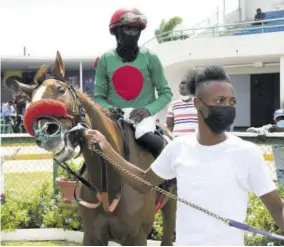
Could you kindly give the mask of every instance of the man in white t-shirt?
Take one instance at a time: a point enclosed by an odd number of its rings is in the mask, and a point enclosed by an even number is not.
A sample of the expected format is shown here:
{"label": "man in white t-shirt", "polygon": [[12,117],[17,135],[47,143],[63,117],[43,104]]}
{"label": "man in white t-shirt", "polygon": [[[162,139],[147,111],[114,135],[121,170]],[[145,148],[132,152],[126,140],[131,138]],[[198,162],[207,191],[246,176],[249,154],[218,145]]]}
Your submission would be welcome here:
{"label": "man in white t-shirt", "polygon": [[[230,79],[221,67],[215,66],[209,66],[199,72],[195,72],[188,77],[188,84],[192,94],[195,95],[194,103],[198,113],[198,134],[181,136],[169,143],[148,170],[143,171],[125,160],[113,150],[103,135],[95,130],[87,130],[84,134],[90,150],[94,143],[98,143],[105,154],[126,169],[155,185],[161,184],[165,180],[177,177],[178,197],[196,204],[222,217],[241,222],[245,221],[247,210],[249,192],[253,192],[260,198],[271,214],[277,225],[284,231],[284,205],[270,176],[268,168],[261,151],[257,145],[225,132],[235,119],[235,107],[236,101]],[[222,246],[227,245],[234,246],[244,245],[244,231],[231,227],[216,219],[190,207],[178,201],[176,228],[176,245],[191,245],[202,246],[207,245]],[[117,170],[122,177],[131,186],[142,193],[147,192],[150,188],[126,174]]]}
{"label": "man in white t-shirt", "polygon": [[167,127],[172,131],[174,136],[177,136],[189,134],[196,132],[198,124],[197,111],[194,105],[193,99],[194,98],[190,96],[189,90],[185,81],[182,81],[179,86],[179,92],[181,96],[181,99],[173,101],[171,103],[168,108],[167,117]]}

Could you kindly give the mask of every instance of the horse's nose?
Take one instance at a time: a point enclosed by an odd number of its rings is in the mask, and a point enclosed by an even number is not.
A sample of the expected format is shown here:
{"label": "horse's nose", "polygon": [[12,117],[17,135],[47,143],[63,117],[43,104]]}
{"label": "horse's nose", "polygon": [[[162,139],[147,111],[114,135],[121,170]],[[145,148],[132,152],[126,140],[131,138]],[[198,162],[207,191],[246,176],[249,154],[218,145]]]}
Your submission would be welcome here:
{"label": "horse's nose", "polygon": [[60,129],[61,129],[59,125],[57,124],[59,123],[46,123],[44,129],[43,127],[42,131],[45,136],[48,136],[55,135],[60,133]]}
{"label": "horse's nose", "polygon": [[41,121],[40,119],[38,125],[41,132],[44,136],[52,136],[60,134],[61,130],[61,126],[56,122],[49,122],[43,119]]}
{"label": "horse's nose", "polygon": [[48,151],[53,151],[59,147],[57,146],[63,145],[64,143],[61,124],[55,119],[51,117],[44,117],[42,118],[37,120],[34,124],[34,128],[36,144],[40,147],[45,149]]}

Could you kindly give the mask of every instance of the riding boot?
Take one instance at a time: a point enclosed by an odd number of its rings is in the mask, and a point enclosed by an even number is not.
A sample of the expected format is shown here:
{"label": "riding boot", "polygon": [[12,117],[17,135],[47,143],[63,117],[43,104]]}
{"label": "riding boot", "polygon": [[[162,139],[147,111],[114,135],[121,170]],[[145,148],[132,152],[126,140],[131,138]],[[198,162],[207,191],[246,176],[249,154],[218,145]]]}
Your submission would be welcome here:
{"label": "riding boot", "polygon": [[164,147],[164,142],[162,137],[158,135],[151,132],[148,132],[136,140],[142,146],[147,149],[152,153],[155,158],[157,158],[162,151]]}

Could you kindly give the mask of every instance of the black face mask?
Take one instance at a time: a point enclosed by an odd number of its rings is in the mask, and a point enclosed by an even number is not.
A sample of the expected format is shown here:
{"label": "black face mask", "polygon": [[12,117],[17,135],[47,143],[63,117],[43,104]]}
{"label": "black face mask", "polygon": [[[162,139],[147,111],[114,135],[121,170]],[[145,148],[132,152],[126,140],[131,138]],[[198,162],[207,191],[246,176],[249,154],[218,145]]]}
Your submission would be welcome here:
{"label": "black face mask", "polygon": [[133,62],[136,58],[139,52],[138,41],[140,37],[141,32],[140,32],[136,35],[128,35],[123,32],[121,28],[122,27],[120,27],[115,30],[115,34],[117,41],[117,49],[116,49],[118,54],[122,59],[125,62]]}
{"label": "black face mask", "polygon": [[129,48],[129,49],[137,47],[139,38],[140,38],[140,33],[139,33],[136,35],[128,35],[123,32],[122,33],[121,37],[122,41],[122,45],[125,47]]}
{"label": "black face mask", "polygon": [[235,119],[236,114],[235,109],[235,107],[231,106],[222,106],[208,105],[206,104],[201,100],[206,107],[208,108],[209,112],[208,117],[204,119],[204,116],[200,110],[200,112],[205,122],[211,131],[215,134],[220,134],[228,129],[233,123]]}

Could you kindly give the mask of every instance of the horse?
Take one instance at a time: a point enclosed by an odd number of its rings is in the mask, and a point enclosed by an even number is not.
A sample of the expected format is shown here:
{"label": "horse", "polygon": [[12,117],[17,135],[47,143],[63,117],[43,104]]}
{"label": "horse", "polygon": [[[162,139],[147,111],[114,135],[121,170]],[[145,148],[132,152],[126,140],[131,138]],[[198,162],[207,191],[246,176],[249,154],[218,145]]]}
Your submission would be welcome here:
{"label": "horse", "polygon": [[[128,156],[129,161],[145,171],[156,158],[145,148],[140,146],[135,140],[133,126],[126,124],[120,124],[109,117],[109,112],[98,105],[78,89],[74,88],[64,80],[65,72],[65,65],[58,51],[50,74],[43,64],[36,74],[30,86],[17,81],[20,90],[29,96],[32,102],[27,110],[25,119],[29,109],[30,126],[25,123],[25,128],[35,136],[36,144],[41,148],[53,152],[56,159],[61,162],[74,158],[74,151],[79,142],[73,136],[73,142],[65,139],[64,134],[82,122],[90,128],[98,130],[104,134],[114,149],[124,157]],[[104,184],[105,188],[101,188],[96,195],[88,186],[81,185],[80,192],[81,198],[78,205],[84,232],[83,245],[108,245],[108,241],[114,241],[121,245],[147,245],[147,238],[154,225],[157,197],[161,198],[160,194],[152,190],[144,194],[137,191],[124,182],[112,166],[107,164],[98,154],[90,152],[82,141],[81,150],[87,169],[83,178],[97,189]],[[173,238],[175,229],[176,209],[176,202],[165,197],[162,200],[163,235],[161,245],[173,246]],[[55,112],[58,105],[65,107],[66,112],[61,115]],[[29,127],[34,126],[38,124],[37,134]],[[176,195],[176,185],[169,190]],[[36,137],[40,135],[49,141],[43,141]],[[51,110],[47,110],[49,102],[53,103]],[[44,104],[43,108],[35,109],[38,104]],[[114,202],[109,206],[109,198]],[[55,136],[56,131],[58,139],[50,137]]]}

